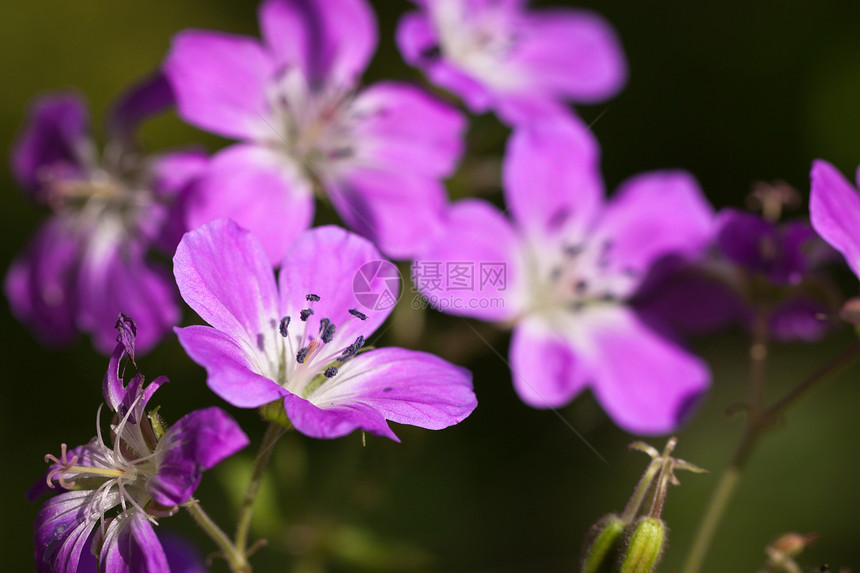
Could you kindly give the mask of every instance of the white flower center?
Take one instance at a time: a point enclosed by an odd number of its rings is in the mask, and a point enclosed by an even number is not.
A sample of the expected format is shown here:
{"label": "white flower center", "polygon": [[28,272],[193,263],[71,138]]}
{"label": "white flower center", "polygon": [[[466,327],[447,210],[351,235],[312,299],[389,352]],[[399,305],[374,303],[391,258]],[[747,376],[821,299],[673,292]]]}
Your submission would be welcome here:
{"label": "white flower center", "polygon": [[492,2],[485,2],[478,6],[471,6],[460,0],[448,0],[435,3],[431,16],[438,34],[440,49],[447,59],[455,63],[464,70],[490,84],[497,87],[514,86],[517,82],[508,69],[500,65],[516,47],[517,39],[510,12]]}
{"label": "white flower center", "polygon": [[117,146],[107,146],[101,161],[97,160],[92,145],[82,145],[79,151],[78,165],[82,165],[83,173],[72,175],[61,166],[44,168],[39,174],[41,185],[41,200],[63,217],[75,233],[91,237],[95,241],[113,245],[129,237],[152,234],[159,224],[152,208],[157,199],[149,187],[146,165],[140,155],[123,151]]}
{"label": "white flower center", "polygon": [[539,240],[533,238],[525,244],[526,275],[531,282],[528,289],[531,301],[530,310],[546,316],[551,321],[559,317],[559,310],[576,313],[596,305],[619,304],[630,296],[640,280],[634,271],[614,265],[612,259],[612,243],[607,240],[584,240],[573,242],[561,242],[543,238]]}
{"label": "white flower center", "polygon": [[330,85],[316,87],[310,85],[301,70],[296,67],[287,67],[269,87],[268,99],[275,116],[275,124],[271,125],[274,132],[268,140],[269,144],[297,161],[313,176],[328,172],[339,162],[350,159],[354,154],[353,124],[356,118],[352,112],[353,90]]}
{"label": "white flower center", "polygon": [[[349,341],[338,340],[336,325],[324,317],[315,322],[310,320],[314,314],[313,303],[319,300],[318,296],[309,293],[306,297],[309,307],[302,310],[297,317],[285,316],[277,323],[273,323],[270,335],[258,334],[257,347],[266,355],[266,363],[260,373],[273,380],[293,394],[306,398],[329,379],[336,376],[341,365],[353,358],[361,349],[366,341],[363,335]],[[365,320],[367,315],[355,309],[350,309],[350,320]],[[310,323],[319,324],[318,330],[311,331]]]}

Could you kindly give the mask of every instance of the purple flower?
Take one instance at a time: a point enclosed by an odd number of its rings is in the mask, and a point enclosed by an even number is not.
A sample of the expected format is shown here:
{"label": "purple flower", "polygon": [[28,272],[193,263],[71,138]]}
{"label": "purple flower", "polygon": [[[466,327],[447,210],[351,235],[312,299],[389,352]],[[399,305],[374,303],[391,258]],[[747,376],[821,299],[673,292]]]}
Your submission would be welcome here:
{"label": "purple flower", "polygon": [[[860,278],[860,196],[848,180],[831,164],[822,160],[816,160],[813,164],[811,176],[810,212],[811,224],[821,237],[844,256],[848,265],[856,275]],[[860,181],[860,171],[858,171],[858,181]]]}
{"label": "purple flower", "polygon": [[[97,436],[87,444],[70,449],[63,444],[60,457],[46,456],[46,461],[53,461],[45,481],[49,487],[64,490],[44,504],[37,515],[35,529],[35,554],[38,572],[75,572],[87,556],[83,552],[89,544],[92,555],[98,556],[99,570],[115,572],[137,571],[164,572],[169,570],[165,553],[152,527],[157,518],[174,514],[180,505],[189,501],[201,478],[201,473],[247,445],[248,439],[233,419],[220,409],[214,407],[190,412],[165,431],[157,414],[145,412],[153,393],[168,380],[160,376],[147,385],[139,371],[127,385],[123,379],[126,359],[134,362],[133,348],[123,343],[134,339],[135,325],[122,315],[116,326],[126,335],[116,347],[104,378],[103,391],[106,404],[114,413],[110,428],[110,446],[105,441],[97,418]],[[30,493],[37,496],[46,489],[36,487]]]}
{"label": "purple flower", "polygon": [[437,290],[415,277],[424,295],[439,309],[484,320],[515,324],[510,347],[510,362],[516,391],[525,403],[540,408],[564,406],[588,386],[614,421],[629,432],[648,434],[671,432],[680,422],[692,403],[709,385],[707,365],[641,319],[629,302],[652,265],[669,255],[695,256],[707,245],[712,229],[712,212],[692,177],[681,170],[646,173],[627,180],[608,202],[598,170],[598,145],[578,119],[558,117],[554,122],[515,129],[510,139],[503,167],[505,200],[514,220],[510,222],[497,208],[479,200],[464,200],[451,208],[443,238],[415,266],[422,271],[430,262],[446,269],[446,280],[463,260],[474,264],[474,287],[456,291],[462,284],[448,284]]}
{"label": "purple flower", "polygon": [[626,81],[626,64],[620,44],[609,24],[599,16],[588,11],[556,8],[526,11],[523,0],[415,0],[421,9],[405,15],[397,31],[397,42],[407,62],[421,68],[431,81],[458,94],[475,113],[493,109],[506,121],[514,124],[532,121],[545,114],[558,112],[559,103],[569,100],[586,103],[597,102],[607,99],[619,91]]}
{"label": "purple flower", "polygon": [[[355,273],[366,264],[380,264],[381,256],[371,243],[338,227],[319,227],[302,234],[284,257],[276,286],[272,267],[258,239],[231,221],[219,220],[184,235],[173,262],[181,296],[210,326],[192,326],[176,329],[180,342],[192,359],[207,368],[209,388],[234,406],[250,408],[281,400],[290,422],[296,429],[310,437],[335,438],[359,429],[398,440],[385,420],[433,429],[443,428],[461,422],[477,406],[469,372],[427,353],[397,348],[366,349],[365,344],[391,310],[359,310],[352,289]],[[373,293],[384,286],[397,290],[390,277],[377,279],[368,285]]]}
{"label": "purple flower", "polygon": [[21,257],[14,261],[5,278],[5,291],[15,315],[47,343],[68,343],[79,332],[91,333],[96,348],[108,354],[114,346],[113,324],[120,311],[136,315],[141,331],[138,346],[142,352],[152,347],[180,318],[175,290],[167,270],[147,260],[153,246],[172,251],[181,233],[171,207],[180,191],[202,166],[205,159],[199,153],[183,152],[154,158],[142,155],[134,146],[133,131],[140,119],[171,104],[170,88],[160,75],[130,90],[117,104],[108,122],[108,142],[100,156],[89,132],[89,122],[83,101],[74,94],[44,96],[34,103],[28,123],[20,135],[12,154],[12,167],[17,180],[34,201],[53,210],[52,216],[39,230]]}
{"label": "purple flower", "polygon": [[833,259],[833,253],[806,221],[793,221],[778,225],[754,214],[727,208],[718,215],[716,242],[720,254],[734,266],[728,279],[748,307],[743,320],[751,324],[754,315],[753,306],[762,309],[767,315],[769,336],[777,340],[795,340],[814,341],[820,339],[834,323],[820,318],[834,314],[839,296],[831,281],[818,271]]}
{"label": "purple flower", "polygon": [[189,30],[176,35],[164,69],[176,92],[179,115],[193,125],[241,141],[217,154],[206,176],[189,201],[189,229],[219,218],[230,218],[256,233],[272,263],[280,262],[291,242],[310,226],[313,216],[313,192],[325,190],[334,208],[349,227],[374,240],[390,257],[411,257],[433,235],[447,197],[439,180],[451,173],[461,153],[464,121],[459,113],[410,85],[384,81],[357,92],[358,81],[378,43],[373,13],[363,0],[266,0],[258,11],[263,40],[216,32]]}

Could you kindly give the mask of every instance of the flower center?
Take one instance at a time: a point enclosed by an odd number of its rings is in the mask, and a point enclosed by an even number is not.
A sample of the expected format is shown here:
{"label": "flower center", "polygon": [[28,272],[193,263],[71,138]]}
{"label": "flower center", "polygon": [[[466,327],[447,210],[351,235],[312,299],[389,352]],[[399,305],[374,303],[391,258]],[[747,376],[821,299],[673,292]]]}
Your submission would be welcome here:
{"label": "flower center", "polygon": [[[124,512],[131,506],[146,515],[144,507],[151,499],[146,491],[146,483],[157,471],[155,459],[159,453],[151,451],[146,445],[141,423],[148,423],[144,418],[132,424],[131,417],[140,398],[139,396],[120,421],[111,427],[114,436],[114,447],[109,449],[104,443],[99,421],[101,406],[97,415],[97,436],[88,445],[81,448],[78,453],[70,455],[65,443],[61,445],[61,454],[59,458],[50,454],[45,456],[45,461],[55,465],[46,478],[49,487],[54,488],[54,479],[64,489],[84,489],[95,490],[90,499],[88,512],[103,519],[105,513],[118,503]],[[110,502],[114,495],[118,501]]]}
{"label": "flower center", "polygon": [[[549,257],[541,256],[536,243],[532,245],[527,256],[532,266],[530,274],[533,281],[531,288],[534,311],[553,315],[561,308],[577,313],[589,307],[602,304],[617,304],[629,297],[638,281],[637,273],[631,269],[618,268],[612,261],[612,243],[608,241],[584,241],[563,244]],[[545,243],[538,243],[546,251]]]}
{"label": "flower center", "polygon": [[516,48],[518,41],[510,11],[503,6],[497,6],[492,2],[484,2],[477,6],[472,6],[458,0],[439,3],[433,14],[441,50],[447,58],[457,63],[464,69],[493,84],[505,84],[504,70],[498,70],[498,63],[508,57]]}
{"label": "flower center", "polygon": [[300,69],[294,66],[285,68],[270,86],[269,101],[277,122],[271,126],[278,133],[272,134],[270,145],[282,149],[283,153],[298,160],[311,176],[319,177],[319,172],[327,172],[333,165],[354,155],[353,123],[356,115],[351,112],[353,91],[332,85],[311,86]]}
{"label": "flower center", "polygon": [[118,146],[108,145],[101,162],[86,157],[94,157],[95,153],[85,153],[79,164],[83,166],[81,170],[70,169],[65,165],[45,167],[39,174],[41,182],[40,200],[55,212],[64,216],[76,231],[89,234],[95,232],[100,234],[127,236],[137,236],[142,225],[152,226],[152,221],[146,221],[156,198],[148,186],[146,169],[139,154],[123,152]]}
{"label": "flower center", "polygon": [[[303,326],[292,324],[291,316],[284,316],[277,326],[277,338],[281,343],[276,346],[277,356],[277,372],[275,381],[292,393],[306,398],[321,385],[338,374],[339,367],[354,357],[365,344],[365,337],[360,335],[346,345],[337,340],[337,326],[328,318],[319,318],[319,328],[313,332],[310,327],[310,317],[314,315],[313,304],[321,299],[318,295],[308,294],[305,299],[309,304],[308,308],[301,310],[298,317]],[[366,320],[367,316],[357,309],[349,309],[350,319]]]}

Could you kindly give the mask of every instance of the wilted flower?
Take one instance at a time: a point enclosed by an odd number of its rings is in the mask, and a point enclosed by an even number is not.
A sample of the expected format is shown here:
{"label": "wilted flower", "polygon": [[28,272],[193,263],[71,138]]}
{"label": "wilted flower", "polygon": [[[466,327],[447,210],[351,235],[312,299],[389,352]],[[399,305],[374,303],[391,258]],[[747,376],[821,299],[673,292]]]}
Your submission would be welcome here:
{"label": "wilted flower", "polygon": [[221,135],[243,140],[217,154],[206,176],[189,201],[188,217],[190,229],[219,218],[230,218],[256,233],[272,263],[280,262],[290,243],[311,224],[314,209],[313,189],[325,190],[339,216],[354,230],[372,239],[388,256],[411,257],[432,235],[446,200],[440,179],[451,173],[461,152],[464,121],[459,113],[412,86],[395,82],[379,83],[358,91],[358,81],[377,45],[377,33],[373,13],[363,0],[330,0],[322,3],[300,0],[266,0],[258,11],[263,41],[216,32],[186,30],[175,37],[164,68],[176,92],[180,116],[188,122]]}
{"label": "wilted flower", "polygon": [[[157,415],[145,411],[154,392],[168,380],[161,376],[146,385],[139,371],[127,385],[123,379],[126,358],[134,362],[134,324],[124,316],[117,323],[121,334],[103,381],[104,400],[113,413],[109,441],[105,441],[97,417],[96,436],[88,444],[69,449],[63,444],[60,457],[45,456],[52,464],[46,478],[48,487],[64,490],[45,503],[37,515],[35,530],[35,554],[38,571],[77,572],[85,547],[90,544],[92,554],[98,556],[99,570],[120,572],[129,571],[159,572],[168,571],[165,553],[152,527],[157,518],[174,514],[180,505],[189,501],[201,478],[202,471],[210,468],[248,444],[248,439],[233,419],[220,409],[214,407],[190,412],[165,431]],[[30,494],[42,494],[47,488],[37,486]]]}
{"label": "wilted flower", "polygon": [[91,333],[95,347],[106,354],[113,348],[115,318],[121,310],[137,317],[141,332],[138,345],[141,352],[152,347],[180,317],[175,290],[167,270],[147,260],[155,245],[172,251],[182,231],[172,210],[177,195],[205,163],[205,158],[197,152],[174,153],[157,157],[143,155],[134,144],[134,131],[140,120],[172,103],[170,88],[159,75],[133,88],[119,100],[108,120],[107,144],[100,155],[91,136],[85,105],[79,97],[71,94],[42,96],[33,106],[30,117],[13,150],[12,165],[16,179],[34,201],[52,210],[52,215],[34,237],[23,256],[14,261],[5,279],[5,291],[15,315],[48,343],[66,343],[79,332]]}
{"label": "wilted flower", "polygon": [[[258,407],[276,401],[281,402],[291,424],[302,433],[317,438],[335,438],[359,429],[398,440],[385,420],[438,430],[462,421],[477,406],[469,372],[428,353],[396,348],[365,349],[366,340],[384,321],[391,309],[360,311],[352,288],[354,276],[364,265],[381,263],[381,256],[369,241],[336,227],[319,227],[302,234],[282,260],[277,287],[273,270],[257,238],[231,221],[219,220],[184,235],[173,262],[178,286],[184,299],[210,326],[191,326],[177,329],[179,340],[192,359],[207,368],[209,388],[236,407]],[[386,276],[367,285],[375,289],[381,286],[377,281],[400,280]]]}
{"label": "wilted flower", "polygon": [[[509,221],[493,206],[477,200],[464,200],[451,208],[444,234],[416,265],[433,261],[441,265],[455,265],[459,261],[471,261],[476,273],[493,266],[503,266],[506,277],[504,288],[482,276],[469,291],[444,288],[439,291],[421,291],[440,307],[451,313],[515,325],[510,346],[510,361],[516,391],[525,403],[540,408],[564,406],[588,386],[616,424],[634,433],[666,433],[675,428],[709,383],[708,367],[655,325],[643,323],[630,301],[653,264],[667,255],[696,256],[706,247],[711,236],[713,214],[692,176],[682,171],[666,171],[643,174],[626,181],[610,201],[605,201],[598,166],[598,147],[589,131],[574,117],[514,130],[504,161],[504,193],[514,221]],[[485,299],[500,299],[504,304],[479,304]]]}
{"label": "wilted flower", "polygon": [[586,103],[603,101],[618,92],[626,80],[626,65],[620,44],[610,25],[598,15],[584,10],[549,8],[527,11],[523,0],[415,0],[421,9],[407,14],[402,20],[397,32],[397,41],[406,61],[421,68],[433,82],[458,94],[475,113],[493,109],[506,121],[514,123],[531,122],[548,113],[556,113],[565,100]]}

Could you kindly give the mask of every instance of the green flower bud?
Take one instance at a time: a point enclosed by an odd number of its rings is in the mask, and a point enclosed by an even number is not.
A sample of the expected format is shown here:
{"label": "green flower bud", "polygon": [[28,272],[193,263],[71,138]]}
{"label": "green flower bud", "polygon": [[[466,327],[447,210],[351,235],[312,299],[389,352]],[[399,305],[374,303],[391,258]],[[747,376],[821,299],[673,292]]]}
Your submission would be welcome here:
{"label": "green flower bud", "polygon": [[620,573],[651,573],[659,561],[666,541],[666,526],[662,520],[652,517],[645,517],[637,521],[633,526],[621,564]]}
{"label": "green flower bud", "polygon": [[285,411],[283,399],[277,399],[275,401],[265,404],[258,409],[262,418],[270,422],[274,422],[288,429],[292,428],[291,423]]}
{"label": "green flower bud", "polygon": [[593,525],[587,538],[585,554],[581,573],[591,573],[608,572],[616,561],[614,556],[626,524],[617,514],[608,514]]}

